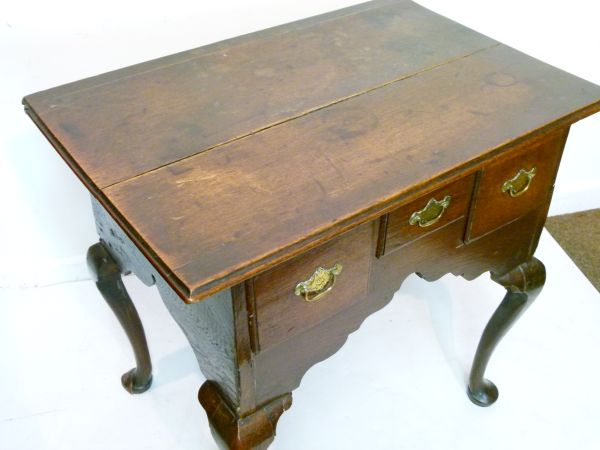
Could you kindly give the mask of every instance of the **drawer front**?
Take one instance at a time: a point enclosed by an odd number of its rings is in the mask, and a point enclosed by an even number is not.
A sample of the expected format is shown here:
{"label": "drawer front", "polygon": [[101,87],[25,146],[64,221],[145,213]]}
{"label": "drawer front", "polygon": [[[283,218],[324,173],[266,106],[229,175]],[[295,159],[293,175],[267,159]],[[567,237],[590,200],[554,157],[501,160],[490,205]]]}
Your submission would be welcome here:
{"label": "drawer front", "polygon": [[[339,237],[334,240],[255,277],[253,281],[253,289],[257,320],[259,345],[261,349],[266,349],[306,330],[344,309],[366,298],[367,294],[370,264],[373,248],[373,223],[368,223]],[[311,285],[310,280],[320,266],[323,270],[316,277]],[[297,286],[304,281],[304,287]]]}
{"label": "drawer front", "polygon": [[527,142],[512,150],[508,154],[498,157],[482,168],[480,180],[474,200],[468,234],[468,240],[472,240],[482,236],[524,215],[528,212],[547,203],[552,191],[559,162],[569,129],[561,129],[557,131]]}
{"label": "drawer front", "polygon": [[[471,199],[474,182],[474,175],[469,175],[435,190],[393,211],[382,218],[377,253],[378,257],[398,249],[410,242],[420,238],[444,226],[466,217]],[[462,242],[464,228],[456,239]]]}

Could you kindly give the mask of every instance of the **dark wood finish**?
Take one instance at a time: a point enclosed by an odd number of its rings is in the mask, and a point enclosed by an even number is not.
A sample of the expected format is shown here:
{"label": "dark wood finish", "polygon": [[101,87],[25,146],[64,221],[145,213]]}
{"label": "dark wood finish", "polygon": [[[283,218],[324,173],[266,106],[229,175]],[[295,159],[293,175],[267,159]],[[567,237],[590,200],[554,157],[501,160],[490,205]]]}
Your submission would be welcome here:
{"label": "dark wood finish", "polygon": [[278,418],[291,404],[291,394],[288,392],[259,401],[255,394],[256,375],[254,371],[256,347],[255,339],[257,331],[252,329],[252,323],[256,321],[255,311],[251,305],[250,282],[235,286],[199,303],[185,304],[180,299],[98,202],[92,201],[98,232],[104,243],[102,247],[114,261],[118,261],[124,273],[132,272],[148,285],[155,284],[167,308],[179,325],[190,342],[202,371],[208,380],[199,390],[199,399],[208,414],[213,434],[218,442],[226,448],[266,448],[273,439]]}
{"label": "dark wood finish", "polygon": [[[519,217],[538,205],[545,203],[548,192],[552,190],[562,152],[568,135],[569,128],[561,128],[553,132],[523,144],[510,153],[510,157],[503,157],[497,158],[483,167],[476,194],[472,207],[472,219],[469,225],[468,239],[475,239]],[[529,187],[522,195],[513,198],[506,192],[501,192],[504,182],[514,177],[520,169],[530,170],[536,168],[536,173]]]}
{"label": "dark wood finish", "polygon": [[206,410],[213,435],[221,448],[235,450],[249,449],[262,450],[268,448],[275,436],[276,425],[282,413],[290,407],[292,402],[292,395],[288,394],[278,397],[263,405],[251,413],[242,417],[232,408],[220,393],[219,386],[208,380],[201,386],[198,396],[200,403]]}
{"label": "dark wood finish", "polygon": [[501,275],[493,274],[492,279],[506,288],[507,292],[502,302],[491,318],[484,331],[476,352],[469,380],[468,395],[472,402],[479,406],[488,406],[494,403],[498,397],[498,389],[492,382],[484,378],[484,373],[492,353],[499,342],[513,324],[537,297],[545,282],[546,273],[544,265],[538,259],[534,258]]}
{"label": "dark wood finish", "polygon": [[289,26],[215,44],[144,65],[137,66],[28,96],[25,101],[43,120],[50,133],[65,145],[66,153],[100,189],[159,167],[364,92],[495,45],[495,41],[408,1],[379,1],[295,23]]}
{"label": "dark wood finish", "polygon": [[[321,21],[220,46],[218,51],[197,50],[185,57],[175,57],[105,77],[28,96],[24,101],[29,114],[88,187],[184,301],[198,301],[285,261],[349,229],[376,218],[443,181],[459,178],[464,172],[526,140],[571,123],[600,109],[600,88],[458,26],[412,3],[383,3]],[[260,78],[252,74],[291,59],[302,63],[279,78],[268,80],[266,92]],[[347,33],[347,20],[361,24],[339,42],[348,52],[335,46],[337,26]],[[310,82],[316,80],[328,89],[343,89],[343,93],[325,93]],[[358,45],[371,48],[363,62],[352,60],[361,56]],[[247,89],[244,95],[231,91],[230,86]],[[249,57],[248,66],[235,59]],[[365,76],[364,86],[354,80]],[[318,70],[306,72],[312,63]]]}
{"label": "dark wood finish", "polygon": [[[334,315],[357,302],[366,300],[372,255],[372,230],[371,223],[356,229],[320,247],[251,279],[257,307],[258,331],[260,338],[260,348],[266,349],[300,333]],[[333,289],[322,298],[313,303],[309,303],[301,296],[295,295],[294,288],[300,282],[309,278],[319,266],[328,268],[339,263],[344,267]]]}
{"label": "dark wood finish", "polygon": [[[442,187],[389,213],[386,217],[381,219],[383,224],[380,228],[377,257],[398,249],[407,243],[427,235],[431,232],[454,221],[464,218],[468,212],[473,189],[475,175],[470,175]],[[440,219],[435,223],[427,227],[422,228],[416,224],[410,225],[409,220],[414,212],[421,210],[425,207],[430,199],[442,200],[446,195],[451,197],[450,205],[442,214]],[[462,239],[462,232],[457,238]]]}
{"label": "dark wood finish", "polygon": [[200,303],[189,305],[182,302],[179,297],[98,202],[92,198],[92,204],[98,233],[104,245],[124,273],[132,272],[148,286],[156,285],[159,292],[168,310],[177,322],[189,341],[204,375],[218,384],[222,393],[233,405],[240,401],[240,380],[236,355],[236,334],[233,296],[231,290],[226,290]]}
{"label": "dark wood finish", "polygon": [[[455,239],[465,228],[465,219],[455,221],[422,238],[407,245],[400,250],[380,258],[373,257],[368,301],[358,302],[297,336],[269,349],[264,349],[253,357],[256,383],[255,394],[259,403],[275,396],[291,392],[299,386],[302,378],[310,367],[334,354],[345,342],[349,334],[358,329],[366,317],[385,306],[391,299],[406,277],[415,272],[431,282],[449,273],[471,280],[488,271],[503,273],[531,258],[537,242],[537,231],[540,226],[540,216],[546,212],[544,206],[469,245],[464,245],[461,239]],[[375,236],[378,231],[378,223],[372,222],[372,231]],[[373,239],[373,252],[375,247]]]}
{"label": "dark wood finish", "polygon": [[[428,280],[435,280],[449,272],[472,279],[487,271],[503,273],[529,260],[534,251],[547,209],[546,203],[519,219],[467,245],[459,238],[465,230],[466,218],[461,218],[381,258],[375,258],[376,240],[379,230],[378,220],[367,225],[372,237],[366,243],[371,261],[368,301],[358,301],[290,338],[264,348],[252,343],[256,336],[251,324],[255,321],[260,330],[260,318],[250,306],[256,299],[250,299],[251,288],[254,284],[249,281],[199,303],[185,304],[144,258],[141,253],[98,203],[94,202],[97,224],[106,246],[128,271],[132,271],[145,280],[155,280],[165,304],[184,331],[196,354],[202,371],[209,380],[200,390],[199,399],[207,411],[215,438],[224,448],[266,448],[274,436],[277,419],[291,404],[291,392],[299,385],[303,376],[309,368],[333,354],[343,345],[349,334],[357,329],[367,316],[385,306],[406,277],[415,271]],[[362,243],[365,231],[356,230]],[[301,314],[294,317],[300,322],[305,319]]]}
{"label": "dark wood finish", "polygon": [[[550,202],[555,176],[570,124],[600,109],[600,88],[478,34],[408,1],[380,0],[120,70],[28,96],[23,100],[28,114],[91,192],[100,243],[92,247],[89,258],[99,289],[117,314],[135,349],[138,366],[123,382],[133,392],[149,387],[151,367],[141,323],[121,281],[121,274],[133,272],[147,285],[156,285],[167,307],[187,337],[207,380],[198,393],[218,442],[232,449],[265,449],[272,442],[279,417],[291,404],[291,394],[309,368],[336,352],[367,316],[385,305],[411,272],[432,281],[450,272],[470,280],[487,271],[509,292],[486,328],[474,360],[468,396],[483,407],[495,401],[497,389],[482,376],[495,345],[540,290],[544,276],[543,265],[533,257]],[[343,264],[335,285],[320,301],[311,304],[294,293],[297,283],[308,279],[319,266],[327,268]],[[412,212],[423,208],[430,197],[452,196],[452,202],[440,221],[426,229],[407,225]],[[502,191],[502,183],[535,164],[537,173],[523,196],[511,197]]]}
{"label": "dark wood finish", "polygon": [[[424,188],[431,189],[433,181],[456,179],[476,164],[532,136],[531,132],[588,101],[581,98],[600,98],[600,90],[507,48],[498,46],[493,48],[394,83],[207,152],[199,154],[105,189],[104,194],[144,238],[147,246],[167,262],[186,299],[194,301],[247,278],[403,203]],[[508,72],[517,81],[507,86],[489,75]],[[570,90],[559,103],[554,100],[565,88]],[[521,110],[537,112],[521,115],[514,113]],[[427,130],[428,139],[421,134],[425,126]]]}
{"label": "dark wood finish", "polygon": [[144,331],[143,327],[136,309],[127,292],[121,278],[121,269],[106,247],[101,242],[90,246],[87,255],[87,260],[89,268],[98,289],[116,316],[127,335],[135,355],[136,367],[122,375],[121,380],[123,387],[130,393],[135,394],[145,392],[152,384],[152,366]]}

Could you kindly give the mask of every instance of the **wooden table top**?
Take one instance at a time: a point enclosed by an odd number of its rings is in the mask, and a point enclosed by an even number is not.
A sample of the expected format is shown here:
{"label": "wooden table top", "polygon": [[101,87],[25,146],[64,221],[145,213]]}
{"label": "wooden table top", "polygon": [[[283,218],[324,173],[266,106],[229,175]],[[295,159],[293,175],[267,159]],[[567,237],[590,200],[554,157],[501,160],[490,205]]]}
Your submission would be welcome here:
{"label": "wooden table top", "polygon": [[525,138],[560,124],[567,125],[600,110],[600,87],[538,61],[408,1],[378,0],[143,63],[27,96],[24,100],[26,110],[64,159],[185,301],[199,300],[293,256],[341,232],[373,218],[422,190],[434,179],[448,179]]}

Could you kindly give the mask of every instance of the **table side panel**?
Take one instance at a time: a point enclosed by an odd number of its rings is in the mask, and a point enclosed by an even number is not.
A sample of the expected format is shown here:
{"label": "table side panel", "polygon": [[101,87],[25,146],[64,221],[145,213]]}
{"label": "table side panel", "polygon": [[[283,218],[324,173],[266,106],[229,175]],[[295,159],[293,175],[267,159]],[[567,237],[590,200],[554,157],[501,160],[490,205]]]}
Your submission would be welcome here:
{"label": "table side panel", "polygon": [[[92,198],[92,206],[98,235],[118,264],[124,274],[132,273],[148,286],[155,284],[165,305],[188,339],[203,373],[206,378],[217,382],[232,404],[238,401],[240,389],[235,339],[233,301],[230,289],[226,289],[196,304],[185,304],[180,297],[168,284],[96,199]],[[149,340],[151,340],[152,330],[148,329]]]}

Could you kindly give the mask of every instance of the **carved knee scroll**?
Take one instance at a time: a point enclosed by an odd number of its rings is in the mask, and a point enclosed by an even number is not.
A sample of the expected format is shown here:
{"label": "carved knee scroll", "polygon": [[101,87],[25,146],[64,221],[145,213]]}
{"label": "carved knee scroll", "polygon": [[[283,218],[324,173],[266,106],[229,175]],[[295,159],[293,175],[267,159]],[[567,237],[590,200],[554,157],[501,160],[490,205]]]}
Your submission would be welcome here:
{"label": "carved knee scroll", "polygon": [[485,329],[476,352],[469,380],[468,395],[472,402],[479,406],[488,406],[494,403],[498,397],[498,390],[492,382],[484,378],[484,373],[492,353],[499,342],[506,333],[537,296],[543,287],[545,280],[545,267],[537,258],[532,259],[518,266],[512,270],[502,275],[492,274],[492,279],[506,288],[507,292],[502,302],[492,316]]}
{"label": "carved knee scroll", "polygon": [[143,327],[136,309],[129,296],[121,279],[121,269],[102,242],[91,245],[87,255],[88,266],[98,289],[116,316],[127,335],[132,346],[136,361],[136,367],[124,374],[121,379],[124,388],[132,394],[145,392],[150,386],[152,381],[152,368],[148,349]]}

